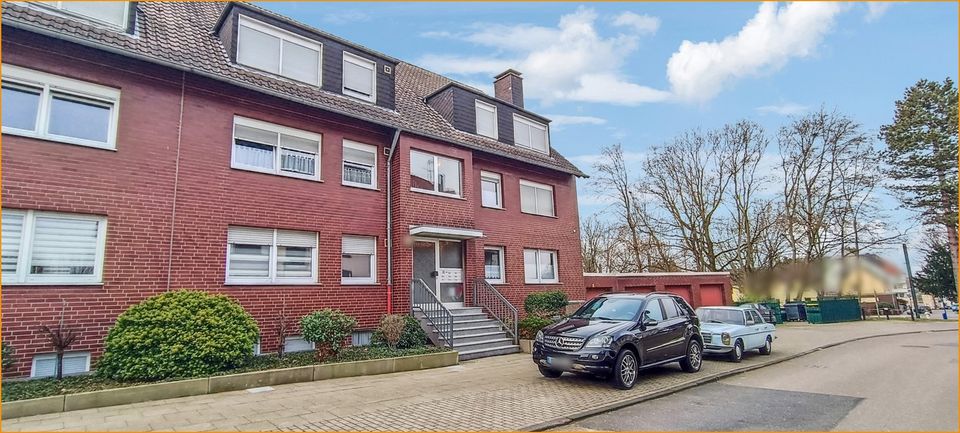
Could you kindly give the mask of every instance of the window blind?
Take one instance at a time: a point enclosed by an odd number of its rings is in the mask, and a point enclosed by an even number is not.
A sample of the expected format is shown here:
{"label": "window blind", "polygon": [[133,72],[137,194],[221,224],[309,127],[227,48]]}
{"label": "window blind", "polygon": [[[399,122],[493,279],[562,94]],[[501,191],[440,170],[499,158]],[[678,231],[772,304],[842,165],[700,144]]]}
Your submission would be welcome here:
{"label": "window blind", "polygon": [[284,230],[277,230],[277,246],[283,246],[313,248],[317,246],[317,234],[313,232],[294,231]]}
{"label": "window blind", "polygon": [[228,232],[228,243],[235,244],[269,245],[273,245],[273,239],[274,230],[248,227],[230,226]]}
{"label": "window blind", "polygon": [[342,240],[342,252],[345,254],[360,254],[375,255],[376,245],[375,238],[371,237],[349,236],[344,236]]}
{"label": "window blind", "polygon": [[30,274],[92,275],[94,271],[98,244],[97,239],[99,222],[95,221],[69,218],[47,217],[37,217],[35,221]]}
{"label": "window blind", "polygon": [[14,211],[2,210],[2,273],[12,275],[16,273],[19,260],[19,254],[21,246],[21,241],[23,232],[24,214]]}

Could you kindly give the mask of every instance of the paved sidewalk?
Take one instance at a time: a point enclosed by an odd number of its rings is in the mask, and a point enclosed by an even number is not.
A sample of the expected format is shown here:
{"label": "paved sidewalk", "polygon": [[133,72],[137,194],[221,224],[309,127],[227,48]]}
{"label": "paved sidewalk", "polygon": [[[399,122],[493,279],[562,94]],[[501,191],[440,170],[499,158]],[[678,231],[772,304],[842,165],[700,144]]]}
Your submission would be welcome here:
{"label": "paved sidewalk", "polygon": [[2,431],[96,430],[260,431],[269,430],[306,431],[431,431],[526,430],[554,425],[569,419],[620,406],[698,384],[741,369],[756,368],[773,361],[782,360],[820,347],[869,336],[938,330],[957,330],[957,322],[920,322],[881,321],[825,325],[787,325],[779,327],[772,357],[748,354],[740,365],[708,358],[699,374],[687,374],[672,366],[645,371],[635,389],[627,391],[614,390],[602,381],[568,375],[556,380],[542,378],[525,353],[463,362],[457,366],[422,371],[284,385],[265,392],[240,391],[13,419],[2,421]]}

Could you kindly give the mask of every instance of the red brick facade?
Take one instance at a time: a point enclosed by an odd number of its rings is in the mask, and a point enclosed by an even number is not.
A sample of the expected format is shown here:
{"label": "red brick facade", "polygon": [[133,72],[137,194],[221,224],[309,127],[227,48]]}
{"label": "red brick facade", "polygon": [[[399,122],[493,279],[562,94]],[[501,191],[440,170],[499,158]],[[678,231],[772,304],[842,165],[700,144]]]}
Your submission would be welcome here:
{"label": "red brick facade", "polygon": [[[391,146],[394,130],[185,73],[13,29],[3,28],[3,62],[121,89],[116,151],[77,146],[5,134],[2,145],[2,207],[102,215],[108,220],[102,284],[78,286],[48,285],[4,285],[2,340],[14,346],[18,362],[8,376],[29,375],[32,355],[52,351],[37,329],[42,325],[56,323],[63,307],[66,321],[83,329],[80,340],[70,350],[91,352],[96,362],[103,338],[119,313],[146,297],[168,290],[187,288],[227,294],[238,300],[260,325],[263,352],[275,351],[279,343],[276,332],[281,309],[293,324],[308,311],[334,307],[358,318],[360,329],[372,329],[387,310],[389,289],[387,282],[387,149]],[[486,237],[464,242],[466,282],[483,275],[483,245],[505,246],[507,283],[498,288],[516,305],[532,290],[563,289],[574,299],[583,299],[575,176],[403,133],[392,161],[393,275],[393,312],[408,312],[412,257],[409,235],[410,225],[429,224],[480,230]],[[298,285],[225,285],[227,228],[230,224],[318,232],[318,284]],[[241,116],[321,134],[321,182],[231,169],[233,116]],[[463,198],[439,197],[410,191],[410,148],[446,155],[463,161]],[[341,284],[340,247],[342,235],[364,235],[377,237],[377,284],[358,286]],[[342,142],[346,139],[378,146],[377,173],[378,191],[341,185]],[[523,283],[523,247],[558,250],[560,285],[528,285]],[[554,186],[557,218],[520,214],[519,178]],[[480,208],[479,170],[501,173],[505,210]]]}

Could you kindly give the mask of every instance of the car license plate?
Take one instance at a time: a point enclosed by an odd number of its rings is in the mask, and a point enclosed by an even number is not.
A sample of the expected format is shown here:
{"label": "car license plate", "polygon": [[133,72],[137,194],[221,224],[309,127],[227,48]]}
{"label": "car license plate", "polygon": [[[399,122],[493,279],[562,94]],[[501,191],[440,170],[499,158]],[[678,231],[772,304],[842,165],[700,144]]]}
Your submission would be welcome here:
{"label": "car license plate", "polygon": [[559,358],[548,356],[546,359],[548,365],[559,368],[569,368],[573,362],[569,359],[565,358]]}

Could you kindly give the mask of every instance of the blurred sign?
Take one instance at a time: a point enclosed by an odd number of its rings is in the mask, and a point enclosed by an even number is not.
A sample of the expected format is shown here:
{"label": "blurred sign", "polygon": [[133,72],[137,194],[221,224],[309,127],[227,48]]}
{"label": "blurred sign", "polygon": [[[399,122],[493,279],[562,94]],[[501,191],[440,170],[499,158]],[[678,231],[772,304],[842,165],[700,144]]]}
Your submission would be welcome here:
{"label": "blurred sign", "polygon": [[438,283],[458,283],[462,282],[463,278],[463,271],[460,269],[439,269],[437,279]]}

